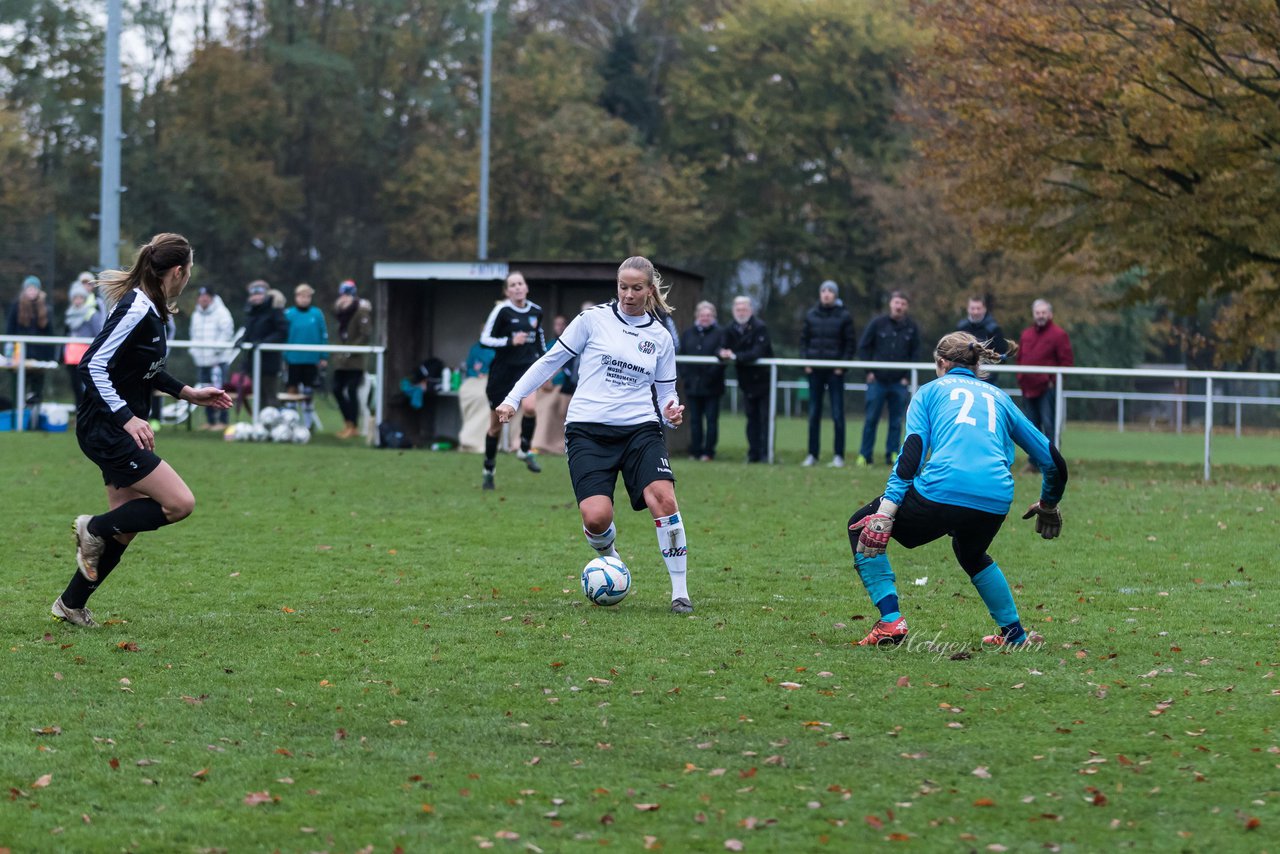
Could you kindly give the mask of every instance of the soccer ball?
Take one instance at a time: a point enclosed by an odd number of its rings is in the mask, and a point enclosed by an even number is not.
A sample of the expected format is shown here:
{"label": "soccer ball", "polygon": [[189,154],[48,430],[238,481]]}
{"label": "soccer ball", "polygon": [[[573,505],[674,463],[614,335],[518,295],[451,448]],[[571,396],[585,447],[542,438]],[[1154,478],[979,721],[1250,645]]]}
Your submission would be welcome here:
{"label": "soccer ball", "polygon": [[269,429],[275,427],[280,421],[280,410],[274,407],[267,406],[261,409],[259,415],[257,423]]}
{"label": "soccer ball", "polygon": [[588,600],[598,605],[611,606],[621,602],[627,595],[630,589],[631,579],[629,571],[624,563],[617,557],[597,557],[588,563],[582,573],[582,583],[583,591]]}

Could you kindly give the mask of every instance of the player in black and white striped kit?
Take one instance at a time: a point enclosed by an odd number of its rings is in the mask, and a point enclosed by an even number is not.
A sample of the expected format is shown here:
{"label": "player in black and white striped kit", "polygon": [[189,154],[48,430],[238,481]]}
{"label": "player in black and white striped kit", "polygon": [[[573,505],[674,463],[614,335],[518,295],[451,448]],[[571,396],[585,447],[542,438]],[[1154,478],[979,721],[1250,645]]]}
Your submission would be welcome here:
{"label": "player in black and white striped kit", "polygon": [[566,446],[569,468],[586,540],[602,556],[616,556],[613,493],[620,472],[634,511],[648,508],[654,518],[660,550],[671,580],[671,612],[684,614],[693,610],[686,584],[687,552],[684,523],[675,499],[674,477],[659,420],[675,428],[682,422],[683,410],[675,391],[676,375],[674,341],[654,310],[670,313],[661,279],[650,260],[637,256],[624,261],[618,271],[616,301],[585,310],[569,324],[548,353],[521,377],[496,411],[500,422],[510,420],[520,403],[573,357],[579,357],[578,383],[566,416]]}
{"label": "player in black and white striped kit", "polygon": [[102,470],[110,511],[100,515],[79,515],[74,522],[77,568],[64,592],[51,606],[53,618],[89,628],[98,626],[85,603],[118,563],[135,534],[180,521],[192,512],[195,498],[181,477],[154,452],[155,438],[147,419],[155,389],[193,404],[227,410],[233,404],[227,392],[215,387],[191,388],[164,371],[167,355],[166,321],[174,311],[172,303],[190,280],[194,254],[188,241],[179,234],[158,234],[140,249],[130,271],[103,271],[98,280],[107,301],[114,306],[103,328],[78,365],[85,392],[76,417],[76,436],[83,453]]}
{"label": "player in black and white striped kit", "polygon": [[[542,309],[527,299],[529,288],[521,271],[510,271],[504,283],[505,300],[496,305],[489,315],[480,336],[481,345],[496,350],[490,370],[486,390],[491,410],[490,424],[486,437],[482,489],[494,489],[494,471],[501,427],[495,411],[516,382],[546,351]],[[521,423],[520,449],[527,467],[531,472],[539,473],[541,468],[531,447],[531,441],[536,428],[536,417],[531,396]]]}

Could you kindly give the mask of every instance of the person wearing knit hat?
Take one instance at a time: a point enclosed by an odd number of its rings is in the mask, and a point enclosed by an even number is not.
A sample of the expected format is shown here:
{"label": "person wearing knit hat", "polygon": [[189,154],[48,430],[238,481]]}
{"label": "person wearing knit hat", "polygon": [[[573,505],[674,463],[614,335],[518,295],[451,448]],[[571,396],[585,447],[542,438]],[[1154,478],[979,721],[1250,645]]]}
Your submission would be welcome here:
{"label": "person wearing knit hat", "polygon": [[[349,439],[360,435],[359,423],[364,404],[360,391],[365,380],[366,357],[364,353],[339,352],[332,355],[331,363],[332,391],[344,419],[344,427],[335,435],[341,439]],[[336,335],[335,342],[341,345],[366,346],[372,343],[372,305],[368,300],[357,297],[355,281],[347,280],[340,284],[338,297],[333,308]]]}
{"label": "person wearing knit hat", "polygon": [[[52,336],[54,332],[47,296],[43,290],[40,279],[33,275],[24,277],[20,294],[10,308],[7,319],[6,335]],[[15,345],[9,344],[6,349],[20,346],[24,359],[39,361],[53,361],[56,357],[56,346],[41,344]],[[27,375],[26,395],[29,405],[37,405],[43,395],[44,371],[29,371]]]}
{"label": "person wearing knit hat", "polygon": [[[833,280],[825,280],[819,286],[819,302],[807,311],[802,329],[800,352],[801,358],[817,360],[852,360],[857,342],[852,317],[839,299],[838,285]],[[830,467],[844,467],[846,432],[844,397],[844,372],[842,368],[805,366],[809,389],[809,418],[808,451],[803,466],[814,466],[819,459],[823,402],[824,396],[829,396],[833,423],[833,456]]]}

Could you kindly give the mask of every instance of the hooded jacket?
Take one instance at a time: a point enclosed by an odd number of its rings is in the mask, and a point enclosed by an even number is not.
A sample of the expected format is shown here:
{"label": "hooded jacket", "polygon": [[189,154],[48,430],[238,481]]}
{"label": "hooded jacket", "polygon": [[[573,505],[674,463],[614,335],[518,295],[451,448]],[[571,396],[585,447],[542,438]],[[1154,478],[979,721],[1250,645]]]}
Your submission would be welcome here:
{"label": "hooded jacket", "polygon": [[[202,308],[197,304],[191,316],[189,337],[193,342],[210,343],[230,343],[235,335],[234,324],[231,314],[220,296],[215,295],[207,307]],[[197,367],[207,367],[229,364],[234,357],[236,350],[202,347],[193,347],[190,352],[192,360]]]}
{"label": "hooded jacket", "polygon": [[[287,340],[289,326],[283,311],[284,295],[276,289],[270,289],[260,304],[246,303],[244,342],[255,344],[266,343],[279,344]],[[270,373],[278,373],[281,363],[281,351],[264,351],[261,355],[261,366],[263,371]]]}
{"label": "hooded jacket", "polygon": [[[372,340],[372,304],[368,299],[359,298],[349,319],[344,326],[335,304],[334,313],[336,321],[333,343],[354,346],[369,346]],[[338,353],[330,354],[329,365],[332,370],[366,371],[367,356],[363,353]]]}

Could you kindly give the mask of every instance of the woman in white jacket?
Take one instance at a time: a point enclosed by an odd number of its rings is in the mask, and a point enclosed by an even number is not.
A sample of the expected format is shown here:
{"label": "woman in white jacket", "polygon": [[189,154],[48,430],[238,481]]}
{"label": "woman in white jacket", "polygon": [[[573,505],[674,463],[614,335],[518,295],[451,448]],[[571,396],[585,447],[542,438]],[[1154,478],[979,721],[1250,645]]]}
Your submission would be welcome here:
{"label": "woman in white jacket", "polygon": [[[219,296],[210,287],[201,287],[198,291],[196,308],[192,314],[190,328],[190,339],[194,342],[202,342],[226,344],[232,341],[235,335],[234,324],[231,314]],[[234,350],[224,348],[192,347],[191,356],[198,370],[198,384],[224,388]],[[229,420],[228,409],[206,408],[208,422],[203,429],[216,430],[225,428]]]}

